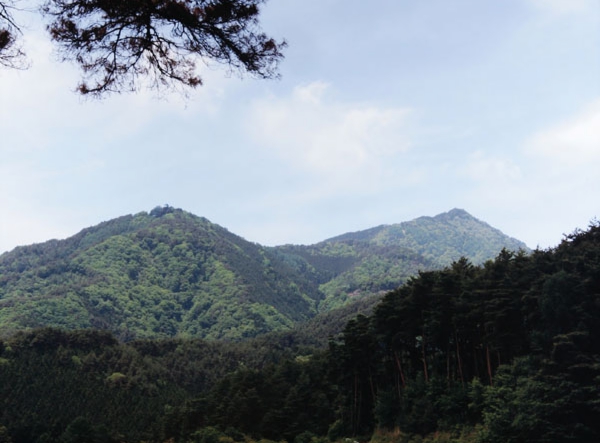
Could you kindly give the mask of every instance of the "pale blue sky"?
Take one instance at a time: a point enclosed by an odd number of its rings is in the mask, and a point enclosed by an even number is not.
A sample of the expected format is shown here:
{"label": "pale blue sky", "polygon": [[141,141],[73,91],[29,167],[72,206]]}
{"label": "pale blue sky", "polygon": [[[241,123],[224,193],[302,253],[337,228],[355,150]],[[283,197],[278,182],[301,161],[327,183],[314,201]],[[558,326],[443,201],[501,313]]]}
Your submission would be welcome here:
{"label": "pale blue sky", "polygon": [[79,77],[76,67],[55,62],[50,45],[34,18],[22,17],[29,28],[24,34],[32,66],[28,71],[0,70],[0,252],[25,244],[66,237],[102,221],[167,203],[207,218],[248,239],[266,245],[289,243],[309,244],[345,232],[409,220],[422,215],[433,215],[458,207],[534,247],[551,247],[576,228],[585,228],[599,213],[600,171],[600,0],[369,0],[271,0],[263,7],[262,22],[266,33],[289,42],[279,81],[230,77],[217,67],[204,69],[204,85],[187,99],[172,94],[157,100],[150,91],[110,97],[99,102],[80,99],[73,91]]}

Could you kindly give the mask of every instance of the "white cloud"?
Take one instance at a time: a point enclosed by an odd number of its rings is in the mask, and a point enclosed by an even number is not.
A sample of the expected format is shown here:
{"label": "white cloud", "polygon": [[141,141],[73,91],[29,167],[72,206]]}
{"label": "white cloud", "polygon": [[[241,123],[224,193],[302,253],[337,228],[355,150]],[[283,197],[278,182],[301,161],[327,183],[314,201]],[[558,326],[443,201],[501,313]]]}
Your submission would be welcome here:
{"label": "white cloud", "polygon": [[260,145],[269,149],[295,169],[299,169],[320,179],[331,189],[356,189],[375,188],[392,175],[401,155],[410,148],[408,120],[411,111],[406,108],[385,108],[364,104],[336,102],[327,96],[329,86],[322,82],[314,82],[307,85],[297,86],[289,96],[282,99],[273,97],[254,102],[248,127],[253,138]]}
{"label": "white cloud", "polygon": [[478,150],[470,155],[463,171],[464,174],[474,180],[482,182],[492,182],[505,183],[508,181],[512,182],[520,179],[522,175],[520,167],[511,160],[497,157],[491,157],[487,155],[482,151]]}
{"label": "white cloud", "polygon": [[552,163],[558,168],[581,168],[588,170],[594,164],[596,169],[600,162],[600,98],[589,105],[581,112],[573,118],[533,135],[525,144],[526,151],[532,156],[540,160]]}
{"label": "white cloud", "polygon": [[322,97],[328,88],[330,86],[326,83],[321,81],[316,81],[310,84],[302,86],[298,86],[293,90],[293,95],[298,101],[308,103],[315,105],[321,104]]}
{"label": "white cloud", "polygon": [[600,216],[600,209],[596,197],[600,192],[600,175],[597,170],[600,163],[600,99],[596,99],[571,118],[532,135],[524,144],[525,152],[532,161],[531,172],[535,179],[535,202],[540,208],[540,212],[545,215],[546,224],[559,226],[554,232],[569,233],[576,228],[584,229],[593,218]]}
{"label": "white cloud", "polygon": [[478,152],[472,154],[463,172],[475,182],[471,192],[469,204],[479,209],[485,220],[503,219],[503,229],[510,233],[516,233],[532,247],[539,246],[543,247],[554,246],[560,242],[562,234],[567,234],[578,228],[584,229],[593,218],[600,216],[600,208],[595,197],[600,193],[600,176],[597,169],[600,164],[600,100],[595,100],[571,118],[537,132],[524,140],[521,154],[513,153],[511,157],[502,158]]}
{"label": "white cloud", "polygon": [[201,74],[206,84],[191,92],[188,99],[177,93],[158,98],[155,91],[142,88],[136,93],[114,94],[104,100],[82,98],[75,90],[80,78],[79,68],[70,62],[59,63],[53,53],[53,48],[46,34],[34,29],[27,32],[25,50],[32,63],[30,68],[23,71],[4,69],[0,71],[0,128],[3,134],[2,150],[12,146],[20,151],[24,149],[39,150],[51,144],[51,138],[57,135],[65,135],[75,130],[84,130],[88,135],[92,134],[101,140],[109,141],[140,131],[144,126],[153,124],[158,119],[172,114],[185,119],[198,114],[214,114],[219,108],[224,96],[224,85],[232,86],[236,81],[225,78],[219,70],[203,67]]}
{"label": "white cloud", "polygon": [[600,164],[600,100],[595,100],[571,117],[548,127],[524,139],[518,152],[507,150],[501,153],[493,153],[482,149],[470,154],[459,169],[459,177],[468,179],[470,190],[463,201],[466,208],[476,208],[480,217],[508,233],[525,241],[532,247],[549,247],[559,243],[563,234],[572,232],[576,228],[585,229],[592,218],[600,216],[600,209],[594,197],[600,193],[600,176],[597,169]]}

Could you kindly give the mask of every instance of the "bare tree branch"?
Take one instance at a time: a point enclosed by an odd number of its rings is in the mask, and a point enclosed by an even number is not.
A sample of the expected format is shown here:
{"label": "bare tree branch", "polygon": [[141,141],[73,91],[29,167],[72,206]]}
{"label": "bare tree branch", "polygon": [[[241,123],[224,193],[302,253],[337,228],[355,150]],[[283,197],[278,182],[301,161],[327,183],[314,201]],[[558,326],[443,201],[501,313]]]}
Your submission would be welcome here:
{"label": "bare tree branch", "polygon": [[25,55],[18,43],[17,37],[21,32],[19,27],[14,20],[12,12],[15,10],[14,3],[10,0],[0,2],[0,65],[7,67],[21,69],[26,67]]}

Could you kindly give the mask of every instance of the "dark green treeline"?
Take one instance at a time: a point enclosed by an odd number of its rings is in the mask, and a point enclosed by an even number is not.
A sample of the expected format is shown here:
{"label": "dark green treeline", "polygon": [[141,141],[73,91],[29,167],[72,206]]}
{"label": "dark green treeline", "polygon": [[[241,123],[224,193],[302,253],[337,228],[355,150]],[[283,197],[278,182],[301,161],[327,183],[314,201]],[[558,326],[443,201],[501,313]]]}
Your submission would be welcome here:
{"label": "dark green treeline", "polygon": [[484,442],[600,442],[600,224],[592,224],[587,231],[575,232],[554,249],[527,254],[502,251],[496,259],[475,267],[463,258],[442,271],[423,272],[398,289],[387,294],[369,317],[360,315],[348,323],[340,336],[331,338],[328,349],[308,348],[292,333],[237,343],[179,340],[118,342],[109,334],[96,331],[65,332],[47,329],[17,335],[0,344],[0,439],[16,442],[162,441],[214,443],[263,438],[301,443],[355,436],[370,437],[374,431],[389,432],[397,442],[426,441]]}

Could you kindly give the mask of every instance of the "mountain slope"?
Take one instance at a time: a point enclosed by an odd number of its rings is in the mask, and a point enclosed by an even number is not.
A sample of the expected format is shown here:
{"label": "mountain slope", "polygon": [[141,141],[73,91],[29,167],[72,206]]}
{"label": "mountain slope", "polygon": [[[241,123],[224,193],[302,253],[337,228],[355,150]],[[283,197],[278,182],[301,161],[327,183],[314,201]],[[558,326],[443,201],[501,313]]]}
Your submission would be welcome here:
{"label": "mountain slope", "polygon": [[453,210],[435,217],[425,217],[404,223],[345,234],[311,246],[284,246],[268,248],[248,241],[205,219],[168,206],[115,219],[84,230],[69,239],[21,247],[0,256],[0,334],[44,326],[109,329],[122,339],[151,337],[190,336],[214,339],[221,338],[236,340],[271,331],[289,329],[294,325],[368,295],[376,295],[397,287],[418,271],[440,268],[463,255],[477,263],[495,256],[504,247],[511,249],[525,248],[524,244],[511,239],[461,210]]}
{"label": "mountain slope", "polygon": [[472,216],[462,209],[455,209],[432,217],[421,217],[411,221],[390,225],[384,225],[361,231],[340,235],[311,246],[283,246],[278,248],[278,252],[298,255],[325,274],[319,286],[326,298],[320,305],[321,312],[340,306],[352,299],[362,295],[384,292],[396,288],[420,270],[440,269],[465,256],[474,264],[480,264],[495,257],[503,248],[510,250],[529,250],[524,243],[507,236],[498,230]]}
{"label": "mountain slope", "polygon": [[151,212],[122,217],[85,230],[70,239],[18,248],[0,258],[0,331],[47,326],[110,329],[122,338],[184,335],[236,339],[272,330],[290,327],[294,323],[314,316],[320,294],[315,284],[297,276],[290,276],[286,265],[271,259],[269,251],[258,245],[251,243],[204,219],[172,208],[158,208]]}
{"label": "mountain slope", "polygon": [[475,264],[480,264],[493,257],[503,248],[511,250],[528,249],[523,242],[507,236],[497,229],[469,214],[465,210],[455,208],[448,212],[432,217],[423,216],[411,221],[390,225],[385,225],[354,233],[348,233],[325,241],[324,243],[342,243],[354,240],[382,247],[389,246],[408,248],[422,255],[436,265],[441,266],[447,266],[462,257],[467,257]]}

